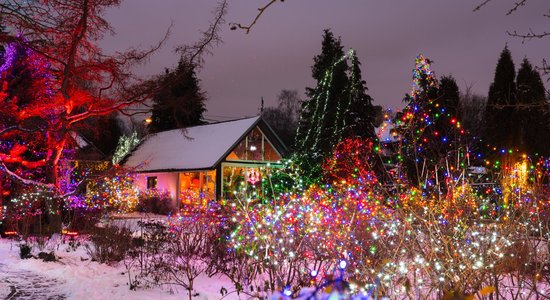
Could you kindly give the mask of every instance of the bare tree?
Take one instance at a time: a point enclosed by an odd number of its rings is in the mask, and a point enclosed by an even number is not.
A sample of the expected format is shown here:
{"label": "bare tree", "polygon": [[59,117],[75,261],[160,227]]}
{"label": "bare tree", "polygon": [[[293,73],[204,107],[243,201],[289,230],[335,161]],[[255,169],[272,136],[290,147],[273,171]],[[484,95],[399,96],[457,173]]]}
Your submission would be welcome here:
{"label": "bare tree", "polygon": [[[29,80],[23,84],[7,74],[14,69],[4,60],[0,80],[0,103],[6,116],[0,125],[0,138],[14,140],[13,145],[0,149],[0,172],[28,184],[39,185],[52,190],[61,195],[72,194],[77,188],[64,186],[60,168],[60,161],[67,157],[67,150],[73,148],[76,142],[74,133],[85,120],[119,111],[128,114],[123,108],[146,101],[157,91],[164,87],[156,81],[137,77],[132,72],[132,67],[143,62],[164,43],[169,34],[169,28],[156,45],[144,50],[133,48],[111,55],[104,53],[98,45],[104,34],[114,32],[103,16],[106,10],[119,5],[122,0],[39,0],[35,1],[7,0],[0,3],[0,12],[4,31],[0,31],[0,41],[8,45],[13,44],[35,62],[39,62],[47,75],[34,80]],[[202,63],[204,53],[210,53],[212,47],[221,41],[218,33],[226,11],[227,1],[223,0],[216,9],[214,21],[197,44],[179,48],[181,55],[196,63]],[[14,92],[21,91],[21,87],[30,91],[42,91],[42,93],[28,93],[27,105],[21,105],[21,96]],[[48,205],[53,213],[58,210],[53,206]],[[32,157],[27,156],[29,152],[37,154]],[[13,88],[19,83],[19,90]],[[20,138],[12,139],[19,134]],[[35,68],[31,63],[30,69]]]}
{"label": "bare tree", "polygon": [[[92,117],[109,114],[131,104],[143,102],[154,88],[151,84],[130,74],[130,67],[143,61],[162,44],[167,35],[155,46],[147,50],[132,49],[112,55],[104,54],[97,44],[104,34],[113,30],[102,16],[107,8],[119,5],[120,0],[73,0],[31,1],[7,0],[0,4],[3,22],[11,32],[19,32],[21,37],[3,34],[2,40],[19,44],[47,63],[52,78],[47,83],[48,92],[52,94],[53,103],[32,99],[34,106],[24,109],[23,118],[41,119],[45,126],[39,131],[47,137],[45,155],[38,159],[47,170],[46,178],[41,183],[57,190],[61,186],[58,167],[60,159],[64,157],[64,150],[74,142],[71,133],[79,123]],[[21,126],[9,126],[2,124],[3,134],[13,131],[24,130]],[[11,175],[16,177],[20,175],[5,165],[7,159],[3,159],[4,169]],[[5,101],[9,101],[9,93]]]}
{"label": "bare tree", "polygon": [[460,116],[465,128],[469,131],[470,135],[476,137],[480,136],[483,125],[483,120],[485,108],[487,100],[486,97],[474,94],[471,90],[472,86],[467,86],[465,92],[461,94],[460,101]]}
{"label": "bare tree", "polygon": [[[550,31],[538,31],[530,29],[526,32],[517,32],[516,30],[510,31],[506,31],[509,36],[520,38],[524,42],[534,39],[540,39],[550,37]],[[511,8],[507,11],[506,15],[510,15],[514,13],[522,7],[527,5],[528,0],[518,0],[520,1],[515,1]],[[546,59],[543,59],[542,64],[538,69],[546,76],[550,75],[550,66]],[[492,0],[484,0],[474,8],[473,11],[478,11],[488,5]],[[550,19],[550,9],[542,14],[543,17]],[[550,81],[550,77],[546,80]]]}

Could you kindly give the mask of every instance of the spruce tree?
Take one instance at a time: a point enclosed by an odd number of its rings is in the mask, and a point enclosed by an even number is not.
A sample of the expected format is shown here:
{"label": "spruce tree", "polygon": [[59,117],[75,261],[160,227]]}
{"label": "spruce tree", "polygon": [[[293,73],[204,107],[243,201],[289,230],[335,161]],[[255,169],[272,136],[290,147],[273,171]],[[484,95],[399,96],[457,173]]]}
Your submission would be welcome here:
{"label": "spruce tree", "polygon": [[312,68],[312,76],[317,82],[316,88],[306,88],[306,93],[309,99],[303,102],[295,142],[295,148],[302,167],[306,176],[314,180],[320,177],[322,162],[332,149],[335,144],[339,141],[340,137],[334,134],[338,123],[339,106],[348,104],[346,93],[348,82],[347,72],[348,66],[340,39],[336,39],[330,30],[324,31],[321,53],[314,58],[314,64]]}
{"label": "spruce tree", "polygon": [[347,55],[343,49],[340,39],[336,39],[330,30],[325,30],[323,35],[322,52],[314,58],[314,64],[312,68],[312,76],[317,82],[316,88],[307,88],[306,92],[308,99],[303,102],[295,142],[297,158],[306,177],[315,181],[321,177],[321,166],[332,152],[334,147],[342,140],[349,137],[370,138],[373,142],[376,136],[374,128],[377,110],[372,103],[372,99],[367,93],[366,83],[362,78],[359,60],[352,49]]}
{"label": "spruce tree", "polygon": [[308,98],[302,105],[302,109],[296,139],[296,150],[303,152],[308,152],[318,156],[322,156],[330,151],[332,147],[330,143],[334,143],[333,136],[337,116],[338,106],[346,103],[346,97],[347,75],[348,65],[344,58],[345,54],[340,39],[336,39],[330,30],[324,30],[321,54],[317,55],[314,59],[314,64],[312,67],[312,76],[317,82],[316,88],[306,88],[306,94]]}
{"label": "spruce tree", "polygon": [[168,71],[159,78],[160,84],[163,87],[160,92],[153,97],[152,121],[149,125],[149,132],[153,133],[168,130],[204,124],[203,118],[203,114],[206,110],[205,106],[206,96],[200,87],[200,82],[196,75],[196,65],[185,61],[182,58],[175,70]]}
{"label": "spruce tree", "polygon": [[396,130],[400,137],[402,143],[400,163],[409,182],[429,192],[445,192],[446,188],[445,183],[449,165],[455,165],[456,153],[460,146],[460,137],[462,133],[457,116],[459,96],[458,87],[452,77],[443,77],[440,84],[436,78],[435,74],[431,69],[431,61],[420,55],[416,58],[416,65],[413,71],[413,89],[411,95],[406,95],[404,100],[406,107],[396,115]]}
{"label": "spruce tree", "polygon": [[545,99],[545,88],[539,73],[532,66],[526,57],[522,63],[518,71],[516,83],[517,83],[517,95],[518,103],[517,112],[519,123],[515,125],[518,126],[520,131],[520,138],[519,145],[522,150],[530,154],[550,156],[550,114],[549,105]]}
{"label": "spruce tree", "polygon": [[461,116],[459,115],[460,97],[459,89],[454,78],[451,76],[443,76],[439,81],[439,85],[437,99],[433,102],[434,110],[434,115],[433,134],[438,137],[439,142],[431,146],[435,147],[430,151],[433,151],[435,155],[441,158],[446,157],[448,153],[459,148],[461,145],[461,133],[465,133],[461,128]]}
{"label": "spruce tree", "polygon": [[434,158],[424,154],[428,140],[425,134],[426,128],[433,124],[432,109],[431,103],[436,99],[438,83],[435,77],[435,73],[431,69],[431,61],[419,54],[415,61],[415,67],[413,70],[413,88],[411,94],[407,94],[403,100],[406,104],[403,110],[396,114],[395,123],[395,130],[398,134],[401,140],[402,146],[400,150],[401,166],[410,183],[419,187],[423,187],[427,160]]}
{"label": "spruce tree", "polygon": [[348,89],[349,104],[344,111],[344,116],[342,124],[342,133],[343,137],[353,137],[370,138],[372,142],[376,138],[375,127],[376,110],[372,104],[373,98],[365,92],[367,91],[366,83],[362,78],[360,66],[361,65],[354,51],[351,51],[351,62],[350,75]]}
{"label": "spruce tree", "polygon": [[490,87],[488,97],[485,113],[485,121],[484,140],[490,147],[505,148],[513,148],[519,139],[518,121],[518,117],[513,106],[517,104],[516,97],[515,72],[515,67],[509,50],[506,46],[501,53],[495,72],[494,80]]}

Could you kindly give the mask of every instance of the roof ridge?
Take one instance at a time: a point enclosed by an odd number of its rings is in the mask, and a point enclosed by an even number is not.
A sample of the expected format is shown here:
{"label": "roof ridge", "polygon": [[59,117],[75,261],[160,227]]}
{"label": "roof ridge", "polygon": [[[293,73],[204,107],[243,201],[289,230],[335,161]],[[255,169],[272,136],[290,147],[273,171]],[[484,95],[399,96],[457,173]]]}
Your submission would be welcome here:
{"label": "roof ridge", "polygon": [[260,115],[256,115],[258,116],[250,117],[245,117],[237,119],[221,121],[210,123],[185,127],[172,129],[167,130],[149,134],[145,135],[148,136],[146,137],[162,133],[169,132],[177,130],[184,130],[192,128],[200,127],[204,126],[215,125],[225,123],[234,122],[239,121],[252,119],[259,118],[262,116]]}

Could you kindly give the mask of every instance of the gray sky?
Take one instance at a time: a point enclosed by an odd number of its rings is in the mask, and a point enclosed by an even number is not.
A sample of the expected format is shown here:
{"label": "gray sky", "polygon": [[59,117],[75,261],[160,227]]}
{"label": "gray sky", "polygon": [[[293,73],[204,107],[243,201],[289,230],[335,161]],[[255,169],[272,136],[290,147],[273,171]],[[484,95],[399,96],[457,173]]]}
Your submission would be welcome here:
{"label": "gray sky", "polygon": [[[303,94],[306,86],[315,86],[311,76],[312,58],[320,52],[323,29],[330,28],[336,36],[341,36],[343,45],[356,50],[362,65],[363,75],[375,104],[396,108],[402,107],[401,100],[411,88],[411,75],[415,57],[420,53],[434,61],[432,67],[438,76],[452,74],[462,89],[471,85],[475,93],[486,95],[494,74],[494,70],[501,50],[507,44],[512,53],[517,69],[523,58],[528,57],[533,65],[540,65],[544,57],[550,58],[550,38],[525,42],[507,35],[506,30],[549,32],[550,19],[542,16],[550,10],[550,0],[529,0],[527,5],[508,17],[506,13],[514,4],[514,0],[494,0],[480,11],[471,12],[481,0],[289,0],[278,2],[267,10],[249,35],[239,31],[231,31],[227,24],[221,34],[224,42],[213,50],[214,55],[206,58],[205,66],[199,74],[203,89],[208,95],[206,118],[221,120],[258,114],[261,96],[268,106],[274,106],[280,89],[296,89]],[[165,46],[145,65],[135,71],[141,75],[157,74],[177,63],[178,57],[173,50],[176,45],[194,43],[200,36],[199,31],[207,28],[216,4],[215,0],[125,0],[121,6],[107,12],[107,18],[116,30],[116,35],[106,37],[102,44],[106,51],[119,51],[132,46],[148,47],[159,41],[172,21],[172,32]],[[269,1],[231,0],[226,21],[248,23],[254,18],[257,8]]]}

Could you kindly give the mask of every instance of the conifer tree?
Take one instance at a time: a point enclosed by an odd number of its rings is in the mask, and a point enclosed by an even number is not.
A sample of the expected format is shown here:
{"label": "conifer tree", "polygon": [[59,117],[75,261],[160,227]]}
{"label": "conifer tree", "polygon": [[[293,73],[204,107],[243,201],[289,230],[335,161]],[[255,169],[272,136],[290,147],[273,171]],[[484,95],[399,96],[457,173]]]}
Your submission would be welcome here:
{"label": "conifer tree", "polygon": [[348,66],[340,39],[336,39],[330,30],[324,31],[321,53],[314,58],[314,64],[312,68],[312,76],[317,82],[317,86],[313,88],[307,88],[306,93],[308,97],[303,103],[297,132],[295,140],[295,148],[303,169],[309,178],[319,178],[322,162],[339,140],[339,136],[335,135],[335,129],[338,123],[338,112],[341,105],[347,105],[349,99],[346,94],[348,83],[348,78],[347,74]]}
{"label": "conifer tree", "polygon": [[312,76],[317,82],[316,88],[306,88],[306,94],[308,98],[302,104],[297,132],[295,139],[295,149],[300,165],[306,176],[314,181],[321,177],[321,167],[326,158],[332,153],[334,147],[342,140],[349,137],[370,138],[372,142],[375,138],[374,128],[377,110],[372,103],[372,99],[367,93],[366,83],[362,78],[359,60],[352,49],[347,55],[343,49],[340,39],[336,39],[330,30],[324,31],[321,53],[314,58],[314,64],[312,68]]}
{"label": "conifer tree", "polygon": [[312,76],[317,82],[316,88],[306,88],[306,94],[310,98],[303,102],[296,139],[297,150],[313,152],[321,155],[330,151],[331,146],[326,144],[331,142],[336,122],[337,111],[338,105],[345,105],[345,92],[348,80],[346,72],[348,68],[347,62],[344,59],[345,54],[340,39],[336,39],[330,30],[324,30],[321,54],[317,55],[314,59],[314,64],[312,67]]}
{"label": "conifer tree", "polygon": [[169,71],[162,75],[159,80],[164,88],[157,93],[153,98],[152,122],[149,125],[149,132],[153,133],[168,130],[204,124],[203,114],[206,110],[205,106],[206,96],[200,87],[200,81],[196,75],[196,65],[185,61],[182,58],[175,70]]}
{"label": "conifer tree", "polygon": [[484,140],[490,147],[507,148],[513,147],[519,139],[519,132],[517,124],[517,115],[515,114],[513,105],[517,105],[516,96],[515,73],[515,67],[509,50],[506,46],[502,51],[498,62],[496,68],[494,80],[490,87],[488,97],[485,113],[485,121]]}
{"label": "conifer tree", "polygon": [[433,137],[436,133],[430,133],[433,128],[434,116],[432,103],[437,97],[438,87],[438,83],[435,77],[435,73],[431,70],[431,61],[420,54],[416,59],[413,74],[413,88],[411,94],[407,94],[403,101],[407,104],[402,111],[396,114],[395,121],[396,125],[395,129],[400,137],[402,145],[401,150],[401,165],[410,183],[419,187],[423,187],[424,178],[428,178],[425,174],[425,170],[433,170],[433,168],[426,168],[427,164],[433,165],[434,159],[430,154],[426,154],[427,144]]}
{"label": "conifer tree", "polygon": [[345,110],[342,127],[343,135],[345,137],[353,137],[370,138],[373,142],[376,136],[375,131],[375,126],[376,110],[372,104],[373,98],[366,93],[367,90],[366,83],[362,78],[360,66],[361,64],[353,50],[351,53],[351,64],[348,91],[349,103]]}
{"label": "conifer tree", "polygon": [[460,95],[458,86],[455,80],[452,76],[443,76],[439,81],[439,85],[437,98],[434,102],[434,117],[433,132],[434,136],[438,137],[438,143],[432,145],[433,149],[430,149],[440,158],[447,156],[447,154],[459,148],[462,141],[461,136],[464,132],[461,128],[461,117],[459,113],[460,99]]}
{"label": "conifer tree", "polygon": [[525,57],[518,71],[517,78],[517,92],[518,104],[517,111],[519,123],[515,125],[520,127],[520,139],[519,144],[521,149],[530,154],[550,156],[550,113],[549,105],[545,99],[545,88],[538,71],[536,71]]}
{"label": "conifer tree", "polygon": [[441,82],[436,79],[435,74],[431,69],[431,61],[420,55],[416,58],[416,65],[413,71],[413,89],[411,95],[405,96],[406,107],[396,117],[396,130],[400,137],[402,142],[400,163],[409,182],[428,192],[443,193],[447,190],[445,179],[449,175],[450,167],[456,164],[457,153],[461,148],[461,137],[464,132],[460,127],[460,122],[457,116],[459,101],[459,92],[455,80],[449,76],[442,77]]}

